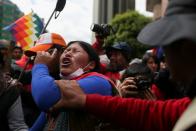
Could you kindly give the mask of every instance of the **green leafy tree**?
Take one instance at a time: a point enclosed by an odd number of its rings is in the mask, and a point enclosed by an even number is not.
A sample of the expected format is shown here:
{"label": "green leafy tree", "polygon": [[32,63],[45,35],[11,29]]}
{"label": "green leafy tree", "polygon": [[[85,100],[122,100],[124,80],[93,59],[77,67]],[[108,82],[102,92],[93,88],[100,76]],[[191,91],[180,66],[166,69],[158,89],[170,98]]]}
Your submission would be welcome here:
{"label": "green leafy tree", "polygon": [[145,16],[140,14],[136,11],[128,11],[128,12],[121,14],[116,15],[113,19],[112,18],[111,24],[114,30],[114,33],[107,37],[105,44],[105,46],[107,46],[111,45],[115,42],[120,41],[124,41],[129,43],[133,49],[134,51],[132,55],[134,56],[132,57],[141,57],[148,48],[147,46],[140,44],[137,40],[137,36],[142,28],[147,24],[151,22],[151,18],[145,17]]}

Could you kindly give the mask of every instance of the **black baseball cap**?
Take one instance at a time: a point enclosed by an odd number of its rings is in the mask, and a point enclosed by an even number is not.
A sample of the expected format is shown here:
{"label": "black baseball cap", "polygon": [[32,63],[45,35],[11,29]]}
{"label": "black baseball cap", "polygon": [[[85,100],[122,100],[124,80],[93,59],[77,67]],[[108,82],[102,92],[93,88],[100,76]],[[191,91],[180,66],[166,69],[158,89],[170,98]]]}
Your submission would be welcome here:
{"label": "black baseball cap", "polygon": [[110,58],[109,53],[110,51],[115,50],[121,51],[125,58],[129,61],[130,61],[131,57],[131,55],[133,51],[129,44],[126,42],[113,42],[115,43],[111,46],[106,47],[106,54],[108,57],[109,58]]}

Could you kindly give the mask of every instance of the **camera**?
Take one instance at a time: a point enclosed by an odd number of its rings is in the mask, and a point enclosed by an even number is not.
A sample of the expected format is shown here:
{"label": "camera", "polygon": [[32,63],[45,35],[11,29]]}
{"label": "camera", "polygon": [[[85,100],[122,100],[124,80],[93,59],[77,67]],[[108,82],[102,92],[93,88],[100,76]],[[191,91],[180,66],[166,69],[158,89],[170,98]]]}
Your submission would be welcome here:
{"label": "camera", "polygon": [[90,29],[94,32],[103,37],[105,37],[109,36],[112,30],[112,26],[108,24],[99,24],[101,25],[97,24],[92,24]]}
{"label": "camera", "polygon": [[136,85],[139,91],[140,90],[144,90],[150,88],[150,87],[152,83],[148,78],[140,77],[136,77],[135,79]]}

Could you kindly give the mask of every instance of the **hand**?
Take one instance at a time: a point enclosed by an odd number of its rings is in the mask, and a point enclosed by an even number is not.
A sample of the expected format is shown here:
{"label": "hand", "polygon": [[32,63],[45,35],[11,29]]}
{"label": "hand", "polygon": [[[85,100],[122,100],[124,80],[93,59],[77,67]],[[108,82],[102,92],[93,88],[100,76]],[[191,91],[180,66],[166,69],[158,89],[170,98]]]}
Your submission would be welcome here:
{"label": "hand", "polygon": [[154,94],[152,93],[150,89],[140,90],[139,91],[136,85],[136,82],[133,80],[136,78],[132,77],[130,77],[126,78],[123,82],[124,83],[119,84],[119,86],[117,87],[121,96],[126,98],[131,97],[144,99],[155,100],[156,98]]}
{"label": "hand", "polygon": [[129,77],[127,78],[120,84],[119,85],[117,88],[118,88],[119,92],[122,97],[138,97],[139,96],[139,92],[136,86],[136,84],[134,80],[134,77]]}
{"label": "hand", "polygon": [[55,60],[57,53],[57,49],[55,48],[53,52],[52,53],[51,55],[49,52],[42,51],[38,51],[36,57],[34,61],[34,64],[44,64],[48,66],[52,63],[51,62]]}
{"label": "hand", "polygon": [[70,109],[76,109],[83,108],[85,105],[86,100],[86,96],[80,87],[78,83],[74,80],[58,80],[56,81],[55,81],[59,88],[61,92],[61,98],[50,110],[50,111],[54,111],[59,110],[63,108]]}
{"label": "hand", "polygon": [[7,88],[11,88],[9,87],[14,88],[12,87],[16,88],[14,87],[21,88],[23,87],[23,84],[16,79],[14,79],[12,78],[10,73],[8,72],[7,72],[3,74],[3,76],[5,80],[7,83]]}

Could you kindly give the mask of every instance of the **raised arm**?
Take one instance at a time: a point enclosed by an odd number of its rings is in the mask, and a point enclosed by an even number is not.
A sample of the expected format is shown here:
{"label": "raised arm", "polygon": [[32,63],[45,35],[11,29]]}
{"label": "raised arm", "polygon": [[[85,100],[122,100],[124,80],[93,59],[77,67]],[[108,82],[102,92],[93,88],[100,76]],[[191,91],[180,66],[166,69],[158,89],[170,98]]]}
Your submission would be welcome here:
{"label": "raised arm", "polygon": [[60,99],[60,92],[56,85],[54,81],[55,81],[49,74],[48,67],[46,65],[42,64],[37,64],[33,67],[32,74],[32,93],[34,100],[37,105],[42,111],[46,111],[47,110]]}

